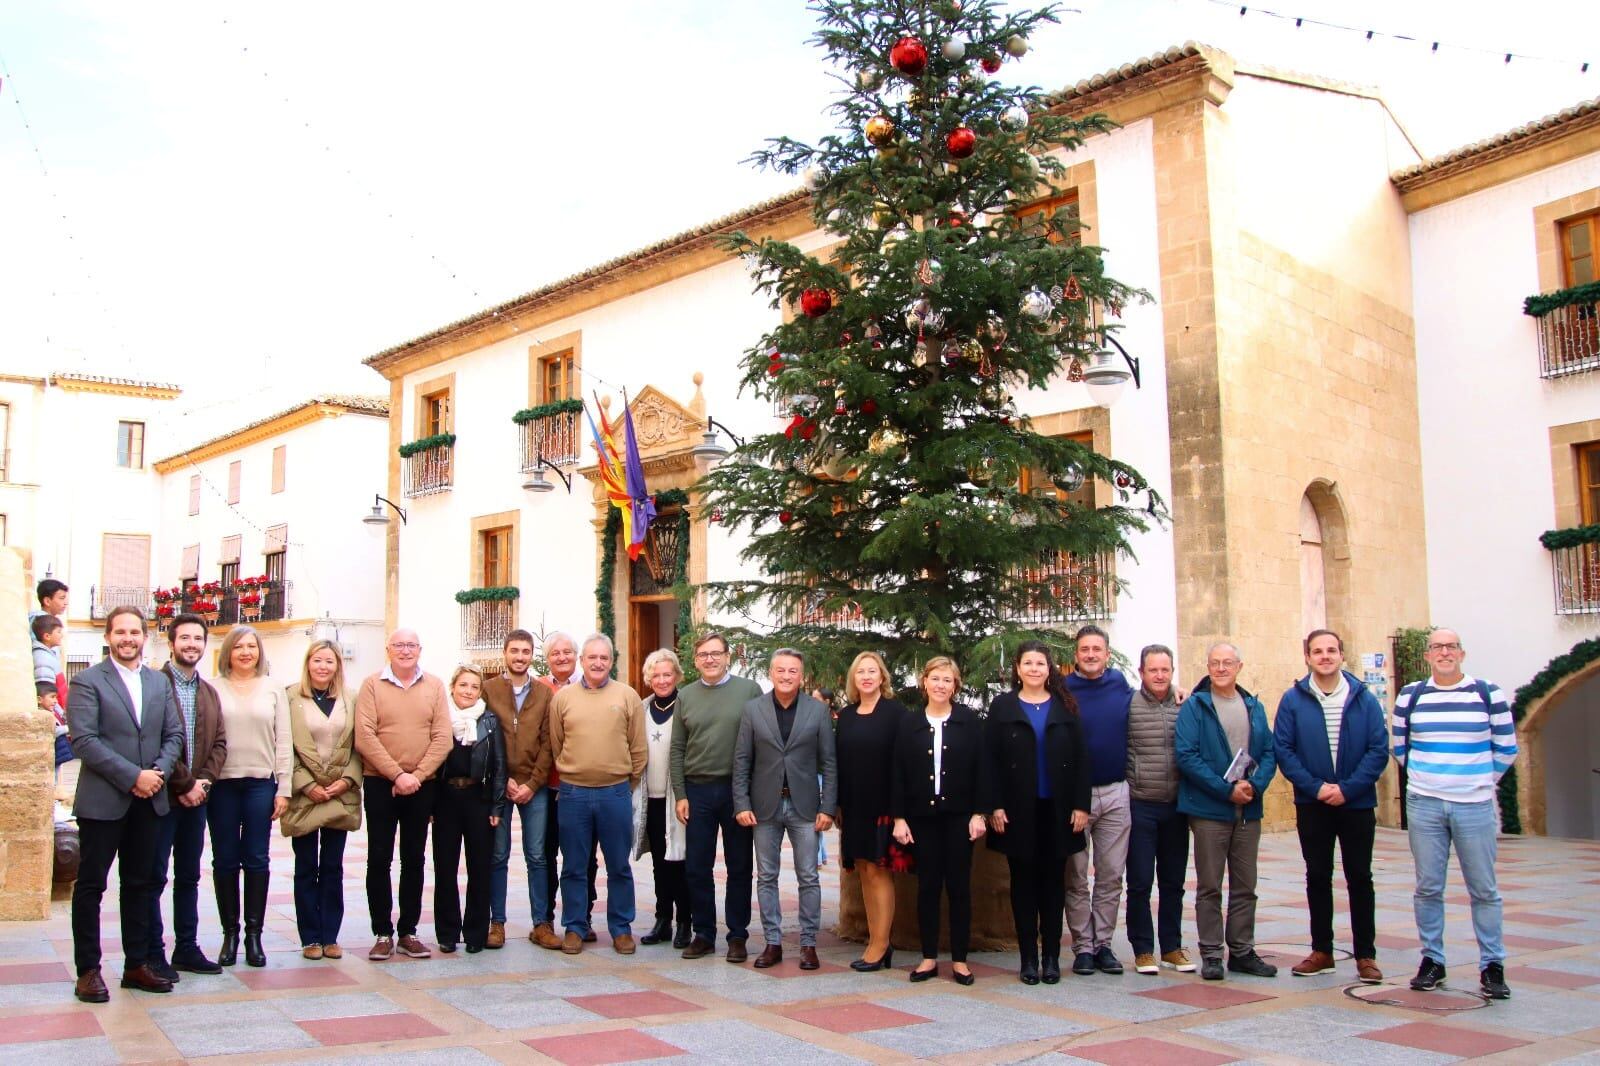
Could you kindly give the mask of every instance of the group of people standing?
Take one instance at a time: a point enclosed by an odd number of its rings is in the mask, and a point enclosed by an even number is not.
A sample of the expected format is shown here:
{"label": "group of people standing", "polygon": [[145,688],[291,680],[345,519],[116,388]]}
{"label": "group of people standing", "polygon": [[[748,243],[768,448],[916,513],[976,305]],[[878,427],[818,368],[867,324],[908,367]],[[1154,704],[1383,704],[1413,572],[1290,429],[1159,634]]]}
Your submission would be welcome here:
{"label": "group of people standing", "polygon": [[[615,650],[606,635],[545,637],[546,676],[534,676],[535,638],[521,629],[507,636],[500,676],[463,664],[445,681],[420,669],[421,642],[411,629],[389,634],[386,665],[349,694],[337,646],[314,641],[293,684],[277,684],[252,627],[233,626],[220,646],[215,683],[197,674],[209,631],[200,617],[181,614],[169,624],[172,658],[159,672],[142,666],[146,621],[136,608],[114,608],[105,622],[110,658],[72,678],[67,713],[73,750],[83,761],[76,802],[83,852],[72,912],[80,1000],[109,999],[100,971],[99,908],[112,858],[120,859],[124,987],[164,993],[185,973],[217,973],[236,962],[241,932],[247,965],[261,966],[271,824],[293,839],[296,919],[305,958],[340,959],[345,838],[366,819],[366,888],[375,960],[432,954],[417,936],[431,825],[438,951],[504,947],[512,821],[520,822],[533,944],[575,955],[597,940],[592,918],[600,860],[606,868],[606,924],[615,953],[635,953],[633,859],[652,856],[656,921],[638,944],[672,943],[689,960],[713,954],[719,937],[714,873],[719,837],[726,876],[722,904],[725,959],[747,962],[753,880],[764,939],[757,969],[783,962],[779,866],[787,837],[799,890],[799,969],[816,971],[821,912],[819,837],[840,821],[842,865],[858,873],[869,935],[855,971],[893,967],[894,874],[915,870],[921,959],[908,974],[914,983],[939,975],[941,909],[947,908],[952,978],[970,986],[971,862],[977,841],[1006,856],[1023,983],[1059,982],[1064,941],[1076,975],[1123,972],[1111,944],[1126,880],[1128,932],[1138,973],[1196,969],[1182,945],[1182,900],[1192,838],[1198,886],[1195,908],[1203,978],[1239,974],[1276,975],[1254,949],[1255,883],[1263,794],[1280,769],[1293,785],[1311,918],[1312,951],[1295,975],[1333,971],[1332,846],[1341,846],[1360,980],[1377,982],[1371,868],[1377,783],[1390,755],[1381,705],[1343,665],[1338,634],[1318,629],[1304,641],[1308,674],[1283,695],[1273,728],[1259,699],[1237,685],[1242,656],[1231,642],[1209,648],[1206,677],[1185,700],[1173,687],[1173,652],[1157,644],[1140,651],[1138,687],[1111,668],[1107,634],[1091,625],[1077,633],[1073,669],[1063,673],[1044,642],[1023,641],[1011,661],[1011,685],[982,715],[960,703],[960,667],[942,656],[921,665],[915,712],[894,698],[887,662],[867,651],[850,665],[838,714],[804,690],[805,652],[787,647],[770,654],[770,691],[730,671],[730,646],[719,633],[698,639],[690,684],[674,651],[653,651],[641,671],[645,695],[611,676]],[[1395,755],[1411,767],[1410,822],[1424,963],[1412,987],[1433,988],[1443,979],[1442,882],[1452,843],[1468,876],[1486,995],[1505,996],[1492,832],[1481,824],[1496,781],[1516,756],[1509,712],[1498,689],[1461,674],[1459,637],[1436,629],[1428,647],[1432,678],[1402,691],[1394,720]],[[198,944],[200,859],[208,829],[222,942],[215,961]],[[174,946],[168,959],[159,901],[172,869]],[[391,867],[399,844],[398,916]],[[1152,926],[1149,897],[1159,885],[1158,921]]]}

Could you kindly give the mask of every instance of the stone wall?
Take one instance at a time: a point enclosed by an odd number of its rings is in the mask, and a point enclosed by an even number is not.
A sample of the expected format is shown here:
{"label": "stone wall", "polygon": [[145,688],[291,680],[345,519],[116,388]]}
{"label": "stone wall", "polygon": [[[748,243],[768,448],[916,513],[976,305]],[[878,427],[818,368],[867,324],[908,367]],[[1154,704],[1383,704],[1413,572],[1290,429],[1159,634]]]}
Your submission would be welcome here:
{"label": "stone wall", "polygon": [[0,548],[0,675],[0,920],[36,920],[48,917],[53,857],[53,719],[38,710],[32,680],[31,645],[25,622],[30,601],[22,557],[15,550]]}

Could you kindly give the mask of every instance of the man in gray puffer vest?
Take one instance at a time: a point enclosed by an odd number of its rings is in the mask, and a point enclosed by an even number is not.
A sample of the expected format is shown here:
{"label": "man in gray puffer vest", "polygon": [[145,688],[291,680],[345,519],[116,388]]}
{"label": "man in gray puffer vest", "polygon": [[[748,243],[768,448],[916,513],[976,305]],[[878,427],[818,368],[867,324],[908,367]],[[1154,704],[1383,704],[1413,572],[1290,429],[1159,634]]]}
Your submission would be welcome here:
{"label": "man in gray puffer vest", "polygon": [[[1196,966],[1182,947],[1182,910],[1189,849],[1187,817],[1177,810],[1179,774],[1175,759],[1174,730],[1180,705],[1173,687],[1173,652],[1164,645],[1148,645],[1140,651],[1140,689],[1132,695],[1129,712],[1127,769],[1132,823],[1127,856],[1126,883],[1127,898],[1126,931],[1136,956],[1136,972],[1155,975],[1162,966],[1182,972],[1193,972]],[[1159,966],[1155,952],[1156,936],[1151,924],[1150,897],[1153,882],[1159,881]]]}

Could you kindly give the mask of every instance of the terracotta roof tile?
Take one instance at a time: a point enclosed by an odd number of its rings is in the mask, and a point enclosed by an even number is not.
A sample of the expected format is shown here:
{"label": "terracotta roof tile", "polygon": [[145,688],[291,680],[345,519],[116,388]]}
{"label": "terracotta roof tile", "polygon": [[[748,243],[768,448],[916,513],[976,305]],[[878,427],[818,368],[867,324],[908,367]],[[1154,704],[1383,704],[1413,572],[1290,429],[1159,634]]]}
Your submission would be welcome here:
{"label": "terracotta roof tile", "polygon": [[1480,157],[1515,149],[1525,142],[1548,139],[1562,135],[1574,128],[1600,123],[1600,96],[1555,113],[1397,171],[1391,175],[1391,180],[1403,190],[1408,186],[1423,183],[1450,169],[1457,169],[1479,161]]}
{"label": "terracotta roof tile", "polygon": [[158,461],[163,463],[200,450],[307,408],[319,405],[337,406],[353,412],[387,417],[389,410],[388,398],[384,397],[355,394],[326,394],[316,396],[270,415],[253,421],[193,445]]}

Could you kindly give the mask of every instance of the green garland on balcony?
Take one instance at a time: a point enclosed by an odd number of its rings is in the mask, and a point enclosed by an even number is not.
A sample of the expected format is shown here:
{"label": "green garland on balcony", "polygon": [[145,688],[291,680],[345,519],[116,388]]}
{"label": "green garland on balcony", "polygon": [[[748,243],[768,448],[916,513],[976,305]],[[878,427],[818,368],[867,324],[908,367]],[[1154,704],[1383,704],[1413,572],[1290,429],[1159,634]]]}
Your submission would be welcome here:
{"label": "green garland on balcony", "polygon": [[[616,641],[616,622],[612,593],[621,528],[620,510],[609,506],[602,537],[602,557],[596,595],[599,631]],[[689,534],[688,493],[682,490],[674,489],[657,493],[653,499],[658,512],[671,505],[683,508],[678,514],[679,534],[676,565],[677,582],[671,588],[678,601],[683,621],[688,619],[691,591],[687,581]]]}
{"label": "green garland on balcony", "polygon": [[1564,306],[1600,304],[1600,282],[1592,282],[1569,288],[1527,297],[1524,302],[1523,313],[1533,317],[1542,317]]}
{"label": "green garland on balcony", "polygon": [[408,458],[418,453],[430,450],[453,445],[457,436],[453,433],[440,433],[413,441],[399,446],[398,453],[401,458]]}
{"label": "green garland on balcony", "polygon": [[1600,524],[1592,524],[1564,529],[1547,531],[1539,536],[1540,543],[1547,549],[1552,551],[1594,543],[1600,543]]}
{"label": "green garland on balcony", "polygon": [[520,592],[517,586],[496,586],[489,587],[464,589],[456,592],[454,598],[458,604],[464,605],[476,602],[499,601],[508,601],[520,599]]}
{"label": "green garland on balcony", "polygon": [[582,412],[584,404],[581,399],[572,398],[549,402],[518,411],[512,417],[513,422],[520,425],[539,419],[555,415]]}

